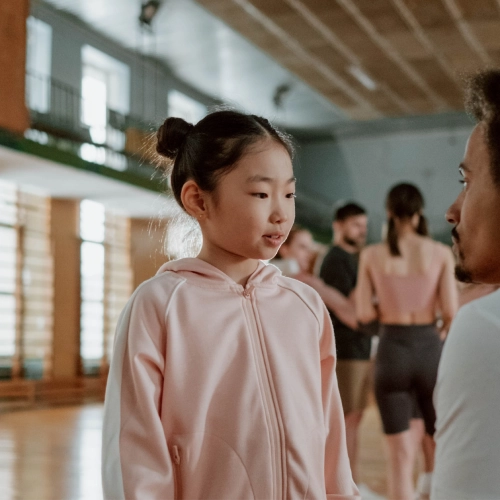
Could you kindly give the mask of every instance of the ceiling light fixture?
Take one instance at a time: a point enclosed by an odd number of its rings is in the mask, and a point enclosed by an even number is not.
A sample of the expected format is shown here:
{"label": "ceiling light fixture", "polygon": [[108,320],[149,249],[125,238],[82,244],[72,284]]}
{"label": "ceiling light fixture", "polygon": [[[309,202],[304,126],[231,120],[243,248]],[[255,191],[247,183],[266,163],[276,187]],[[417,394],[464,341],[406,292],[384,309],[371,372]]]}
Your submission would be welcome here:
{"label": "ceiling light fixture", "polygon": [[289,93],[292,89],[292,85],[288,83],[284,83],[276,87],[276,88],[273,95],[273,100],[274,104],[277,109],[282,109],[284,105],[284,99]]}
{"label": "ceiling light fixture", "polygon": [[378,86],[377,83],[362,70],[358,67],[353,65],[348,67],[348,72],[360,83],[366,88],[371,91],[376,90]]}
{"label": "ceiling light fixture", "polygon": [[158,0],[150,0],[142,3],[141,7],[141,11],[139,17],[139,21],[141,25],[145,25],[150,26],[153,19],[157,13],[158,10],[162,3]]}

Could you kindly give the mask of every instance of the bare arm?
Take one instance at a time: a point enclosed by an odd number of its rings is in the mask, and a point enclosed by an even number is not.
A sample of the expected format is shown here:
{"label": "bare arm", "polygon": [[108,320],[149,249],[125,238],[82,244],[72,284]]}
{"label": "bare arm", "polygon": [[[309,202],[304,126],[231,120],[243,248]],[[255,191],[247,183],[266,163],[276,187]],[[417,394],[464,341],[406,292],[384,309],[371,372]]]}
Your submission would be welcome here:
{"label": "bare arm", "polygon": [[444,337],[449,329],[452,321],[458,309],[458,287],[454,277],[454,271],[455,261],[451,249],[445,247],[445,256],[440,278],[438,291],[440,308],[442,313],[443,325],[441,329],[441,333]]}
{"label": "bare arm", "polygon": [[335,288],[326,284],[319,278],[307,273],[302,273],[294,277],[297,279],[307,284],[316,290],[329,310],[331,310],[340,321],[355,331],[358,327],[356,317],[355,308],[352,296],[348,297],[345,296]]}
{"label": "bare arm", "polygon": [[355,292],[355,306],[357,319],[359,323],[366,324],[378,319],[378,312],[373,303],[373,299],[374,291],[373,286],[369,272],[368,263],[368,254],[370,250],[369,247],[361,252],[359,266],[357,286]]}

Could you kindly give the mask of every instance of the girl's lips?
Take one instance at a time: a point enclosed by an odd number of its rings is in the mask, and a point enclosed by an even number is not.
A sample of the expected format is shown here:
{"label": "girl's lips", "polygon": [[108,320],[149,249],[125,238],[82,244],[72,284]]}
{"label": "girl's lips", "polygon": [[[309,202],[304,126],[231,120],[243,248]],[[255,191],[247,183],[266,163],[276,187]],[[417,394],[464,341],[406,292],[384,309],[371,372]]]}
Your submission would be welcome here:
{"label": "girl's lips", "polygon": [[280,246],[284,239],[283,235],[276,234],[273,234],[269,235],[265,235],[263,236],[266,242],[270,245],[274,247]]}

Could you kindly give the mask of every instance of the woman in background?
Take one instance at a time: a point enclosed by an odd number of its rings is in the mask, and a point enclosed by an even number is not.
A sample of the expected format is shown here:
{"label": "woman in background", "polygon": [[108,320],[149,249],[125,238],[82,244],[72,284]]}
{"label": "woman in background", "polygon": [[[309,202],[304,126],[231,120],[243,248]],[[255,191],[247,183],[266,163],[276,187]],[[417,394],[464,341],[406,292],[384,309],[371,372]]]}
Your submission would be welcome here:
{"label": "woman in background", "polygon": [[[361,252],[356,299],[356,310],[359,323],[367,323],[378,319],[381,325],[379,346],[375,366],[375,392],[389,449],[388,491],[390,500],[413,500],[414,494],[412,475],[416,448],[409,424],[413,414],[415,396],[424,420],[428,446],[434,447],[435,413],[432,398],[442,346],[441,336],[445,335],[458,306],[457,289],[453,274],[454,260],[450,249],[428,237],[426,220],[423,215],[424,201],[420,192],[414,185],[402,183],[393,187],[387,196],[388,234],[385,242],[367,247]],[[421,499],[430,493],[431,465],[421,492]],[[439,311],[442,321],[441,330],[435,327]]]}

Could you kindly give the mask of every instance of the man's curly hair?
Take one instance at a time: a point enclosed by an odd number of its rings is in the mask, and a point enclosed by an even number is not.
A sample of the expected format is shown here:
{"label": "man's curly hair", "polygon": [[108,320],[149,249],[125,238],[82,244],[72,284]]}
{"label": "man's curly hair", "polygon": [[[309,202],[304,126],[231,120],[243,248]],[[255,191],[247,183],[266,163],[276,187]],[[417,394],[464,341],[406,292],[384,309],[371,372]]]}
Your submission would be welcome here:
{"label": "man's curly hair", "polygon": [[476,74],[468,79],[466,86],[466,94],[465,104],[467,112],[473,116],[479,124],[479,122],[484,124],[486,128],[486,136],[488,148],[491,160],[491,171],[493,179],[496,185],[500,187],[500,70],[488,70]]}

